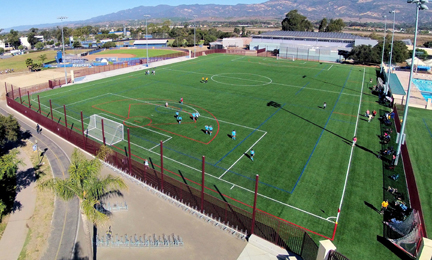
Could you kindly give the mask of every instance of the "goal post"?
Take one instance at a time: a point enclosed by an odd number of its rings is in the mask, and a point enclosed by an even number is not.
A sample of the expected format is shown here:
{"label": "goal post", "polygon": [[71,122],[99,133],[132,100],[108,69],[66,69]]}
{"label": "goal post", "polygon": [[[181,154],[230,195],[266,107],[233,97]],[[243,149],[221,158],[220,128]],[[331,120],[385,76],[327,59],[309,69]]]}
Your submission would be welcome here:
{"label": "goal post", "polygon": [[293,54],[277,54],[277,60],[281,59],[285,59],[293,61],[295,61],[295,55]]}
{"label": "goal post", "polygon": [[[103,136],[105,136],[105,143],[108,145],[113,145],[123,140],[124,140],[124,125],[122,124],[96,114],[90,116],[90,121],[87,128],[85,132],[88,136],[92,137],[99,141],[103,142]],[[103,123],[104,133],[102,131],[102,119]]]}

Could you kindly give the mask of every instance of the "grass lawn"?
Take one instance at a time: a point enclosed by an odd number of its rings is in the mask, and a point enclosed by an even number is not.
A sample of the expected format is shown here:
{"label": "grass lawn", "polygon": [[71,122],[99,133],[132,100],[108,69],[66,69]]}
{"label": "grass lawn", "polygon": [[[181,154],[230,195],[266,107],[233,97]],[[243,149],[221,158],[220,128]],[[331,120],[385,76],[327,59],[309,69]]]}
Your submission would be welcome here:
{"label": "grass lawn", "polygon": [[[56,50],[48,50],[46,51],[34,52],[23,55],[17,55],[10,58],[4,59],[0,59],[0,70],[3,71],[7,69],[14,69],[15,72],[21,71],[28,70],[26,65],[25,62],[28,58],[32,59],[35,62],[40,62],[39,58],[38,57],[45,54],[47,56],[47,60],[45,60],[45,63],[55,60],[55,57],[58,51]],[[88,50],[82,49],[79,50],[67,50],[66,53],[69,54],[75,54],[85,52]]]}
{"label": "grass lawn", "polygon": [[[432,175],[432,161],[430,158],[430,153],[432,145],[432,111],[410,107],[408,113],[408,117],[406,125],[407,145],[411,158],[421,202],[428,237],[432,234],[432,225],[430,221],[432,218],[432,189],[427,181]],[[403,114],[403,107],[398,107],[398,108],[401,118]]]}
{"label": "grass lawn", "polygon": [[[200,183],[202,155],[206,157],[205,169],[207,193],[218,196],[215,190],[220,191],[232,203],[249,211],[253,201],[254,177],[259,174],[259,194],[257,208],[313,231],[316,240],[332,237],[339,207],[341,211],[334,243],[340,252],[351,259],[395,259],[395,255],[376,240],[383,232],[382,216],[366,204],[379,208],[384,196],[383,187],[386,180],[383,170],[383,161],[377,158],[377,153],[382,147],[377,136],[383,131],[377,118],[368,123],[363,115],[366,110],[377,110],[381,114],[388,110],[376,102],[377,97],[370,94],[369,78],[375,78],[375,68],[302,61],[277,60],[270,58],[225,55],[213,54],[184,62],[156,68],[156,75],[145,75],[142,71],[50,91],[39,93],[43,112],[48,113],[51,98],[56,119],[62,121],[64,103],[68,109],[68,125],[80,132],[80,110],[84,113],[86,126],[91,115],[96,114],[105,117],[105,132],[115,132],[115,124],[110,124],[110,120],[130,129],[133,159],[141,161],[149,157],[156,167],[160,167],[159,141],[164,141],[164,170],[172,177],[198,188],[194,183]],[[124,153],[127,142],[121,141],[111,145],[114,150]],[[214,127],[212,135],[205,134],[205,125]],[[90,135],[101,140],[100,131],[91,131]],[[357,146],[352,149],[352,139],[355,134],[358,138]],[[190,116],[198,111],[200,116],[196,123]],[[175,116],[176,111],[183,118],[180,125]],[[254,161],[249,157],[252,147],[255,151]],[[236,130],[236,140],[232,139],[232,130]],[[203,77],[209,79],[207,83],[200,81]],[[32,102],[38,101],[35,94]],[[181,96],[185,102],[179,103]],[[324,101],[328,106],[323,108]]]}
{"label": "grass lawn", "polygon": [[[146,57],[147,55],[147,50],[145,49],[116,49],[114,50],[108,50],[98,53],[97,54],[97,55],[110,54],[132,54],[136,56],[137,57]],[[173,53],[177,53],[179,51],[171,50],[170,50],[151,49],[151,47],[148,51],[149,58],[150,57],[152,57],[164,55]]]}

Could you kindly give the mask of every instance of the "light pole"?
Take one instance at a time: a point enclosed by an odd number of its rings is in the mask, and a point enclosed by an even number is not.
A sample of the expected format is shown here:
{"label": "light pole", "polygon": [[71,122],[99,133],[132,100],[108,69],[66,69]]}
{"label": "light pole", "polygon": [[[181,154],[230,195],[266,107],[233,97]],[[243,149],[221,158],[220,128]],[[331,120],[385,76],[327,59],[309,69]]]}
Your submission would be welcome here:
{"label": "light pole", "polygon": [[148,33],[147,28],[147,20],[149,16],[150,18],[150,15],[144,15],[146,23],[146,36],[145,34],[146,42],[146,52],[147,56],[146,61],[146,65],[148,68],[148,61],[149,57],[148,56],[148,38],[147,31]]}
{"label": "light pole", "polygon": [[[194,59],[196,56],[196,22],[194,19]],[[194,18],[198,17],[196,16],[198,15],[194,15]]]}
{"label": "light pole", "polygon": [[393,13],[393,27],[392,36],[391,47],[389,63],[388,77],[387,82],[386,94],[388,93],[390,85],[390,81],[391,67],[392,60],[393,44],[394,39],[395,23],[395,10],[391,11],[388,13]]}
{"label": "light pole", "polygon": [[385,21],[385,27],[383,40],[383,44],[382,55],[381,63],[380,67],[381,65],[380,73],[382,73],[384,66],[383,67],[384,61],[384,51],[385,47],[386,35],[386,24],[387,22],[386,15],[384,15]]}
{"label": "light pole", "polygon": [[397,165],[400,155],[401,150],[401,146],[405,139],[404,134],[407,118],[409,103],[411,87],[413,75],[414,62],[413,62],[415,57],[416,45],[418,26],[418,20],[419,10],[429,10],[425,3],[428,3],[428,0],[407,0],[407,3],[412,3],[416,4],[416,11],[415,30],[413,46],[412,57],[412,61],[410,71],[409,81],[408,85],[406,101],[405,106],[403,119],[400,134],[399,132],[399,137],[397,141],[398,145],[397,148],[395,161],[395,165]]}
{"label": "light pole", "polygon": [[67,19],[67,17],[63,16],[61,16],[56,19],[60,19],[62,22],[62,43],[63,47],[62,62],[64,67],[65,75],[65,84],[67,84],[67,76],[66,67],[64,62],[65,52],[64,38],[63,29],[63,20]]}

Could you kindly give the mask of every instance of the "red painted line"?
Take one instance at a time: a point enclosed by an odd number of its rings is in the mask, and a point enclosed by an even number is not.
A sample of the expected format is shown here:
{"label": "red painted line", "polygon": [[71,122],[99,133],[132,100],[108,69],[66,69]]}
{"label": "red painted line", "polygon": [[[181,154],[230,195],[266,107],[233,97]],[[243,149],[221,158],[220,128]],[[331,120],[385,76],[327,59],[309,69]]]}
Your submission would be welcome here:
{"label": "red painted line", "polygon": [[357,117],[354,115],[346,114],[338,112],[334,112],[332,113],[343,115],[353,117]]}

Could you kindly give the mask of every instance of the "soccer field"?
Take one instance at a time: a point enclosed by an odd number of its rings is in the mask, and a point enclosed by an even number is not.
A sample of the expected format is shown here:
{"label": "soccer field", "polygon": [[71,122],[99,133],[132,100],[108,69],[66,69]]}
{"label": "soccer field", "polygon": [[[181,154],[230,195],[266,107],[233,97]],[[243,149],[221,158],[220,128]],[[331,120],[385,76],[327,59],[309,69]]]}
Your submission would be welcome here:
{"label": "soccer field", "polygon": [[[39,93],[42,109],[49,112],[49,99],[53,103],[54,116],[60,121],[63,117],[63,104],[68,110],[68,125],[80,132],[80,111],[84,112],[84,122],[88,125],[90,116],[96,114],[124,125],[125,131],[124,140],[111,146],[115,150],[125,152],[127,145],[126,128],[130,129],[132,157],[139,162],[149,157],[157,168],[160,164],[160,150],[159,141],[163,141],[165,173],[198,188],[201,180],[202,155],[205,155],[206,192],[220,198],[219,191],[229,201],[250,211],[255,183],[255,175],[259,175],[259,194],[257,208],[310,230],[324,237],[332,237],[336,219],[343,192],[352,150],[351,140],[355,134],[362,94],[366,75],[375,74],[374,69],[346,65],[301,61],[278,60],[269,58],[223,55],[214,54],[183,62],[156,68],[156,75],[145,75],[143,71]],[[205,134],[204,125],[213,125],[213,135]],[[191,119],[191,113],[201,113],[196,122]],[[183,119],[180,125],[175,118],[176,111]],[[255,151],[254,161],[250,160],[250,148]],[[233,130],[237,133],[235,141],[230,137]],[[37,95],[32,95],[31,99],[37,102]],[[203,77],[208,79],[207,83],[202,82]],[[179,103],[180,98],[184,99],[183,104]]]}

